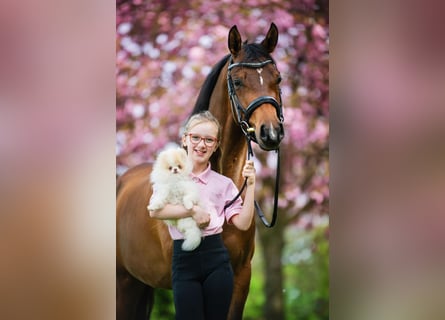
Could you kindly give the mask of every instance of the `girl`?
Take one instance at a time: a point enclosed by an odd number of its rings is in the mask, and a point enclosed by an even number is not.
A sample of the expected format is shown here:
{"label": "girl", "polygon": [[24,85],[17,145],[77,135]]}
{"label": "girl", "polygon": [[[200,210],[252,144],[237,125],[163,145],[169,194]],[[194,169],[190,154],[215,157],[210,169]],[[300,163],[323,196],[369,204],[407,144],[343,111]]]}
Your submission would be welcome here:
{"label": "girl", "polygon": [[173,227],[169,226],[169,231],[174,241],[173,249],[172,272],[173,293],[177,320],[201,319],[214,320],[226,320],[230,304],[233,287],[233,274],[227,250],[223,243],[221,235],[223,225],[225,220],[241,230],[247,230],[250,226],[254,212],[255,168],[252,160],[246,161],[242,174],[247,180],[246,192],[244,202],[239,198],[229,207],[224,210],[224,206],[237,195],[238,190],[232,180],[212,170],[209,160],[213,153],[219,151],[219,144],[221,136],[221,128],[219,122],[208,110],[192,116],[185,125],[182,142],[193,164],[192,178],[199,186],[201,197],[207,205],[203,207],[195,206],[189,212],[181,205],[167,205],[162,209],[150,212],[151,217],[161,219],[177,219],[191,216],[203,231],[203,239],[200,245],[193,251],[182,251],[181,246],[183,237],[181,233]]}

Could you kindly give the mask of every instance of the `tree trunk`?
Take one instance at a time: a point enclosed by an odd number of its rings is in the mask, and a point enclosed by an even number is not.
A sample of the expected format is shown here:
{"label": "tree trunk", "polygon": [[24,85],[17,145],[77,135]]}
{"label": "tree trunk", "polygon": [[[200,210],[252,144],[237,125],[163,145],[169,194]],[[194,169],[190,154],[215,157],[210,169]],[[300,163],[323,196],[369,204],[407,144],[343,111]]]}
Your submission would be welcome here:
{"label": "tree trunk", "polygon": [[279,218],[280,214],[278,214],[278,218],[275,226],[271,228],[266,228],[261,222],[257,222],[257,228],[261,246],[263,250],[264,262],[264,268],[265,282],[264,286],[265,294],[264,319],[285,320],[283,289],[283,276],[281,259],[284,246],[284,224]]}

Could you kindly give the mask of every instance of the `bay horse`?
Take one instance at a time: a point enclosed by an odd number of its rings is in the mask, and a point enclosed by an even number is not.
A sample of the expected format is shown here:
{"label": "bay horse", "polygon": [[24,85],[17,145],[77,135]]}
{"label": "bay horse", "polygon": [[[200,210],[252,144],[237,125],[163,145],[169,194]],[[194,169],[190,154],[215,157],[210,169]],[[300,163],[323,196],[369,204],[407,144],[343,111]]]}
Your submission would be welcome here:
{"label": "bay horse", "polygon": [[[221,151],[211,158],[211,168],[231,178],[239,189],[244,181],[241,174],[248,150],[247,135],[264,150],[273,150],[278,148],[284,134],[279,83],[281,79],[280,74],[270,54],[274,51],[278,40],[278,28],[272,23],[262,43],[243,43],[236,25],[231,28],[228,35],[228,47],[230,52],[215,65],[203,84],[192,114],[208,109],[220,122],[222,129]],[[152,165],[145,163],[132,168],[117,179],[117,201],[116,232],[117,320],[150,319],[154,298],[154,288],[171,288],[171,275],[172,241],[164,222],[151,218],[146,208],[152,192],[149,180]],[[254,252],[255,224],[253,220],[248,231],[241,231],[226,223],[223,228],[223,240],[229,252],[234,274],[234,289],[228,319],[232,320],[241,319],[249,289],[251,274],[251,261]]]}

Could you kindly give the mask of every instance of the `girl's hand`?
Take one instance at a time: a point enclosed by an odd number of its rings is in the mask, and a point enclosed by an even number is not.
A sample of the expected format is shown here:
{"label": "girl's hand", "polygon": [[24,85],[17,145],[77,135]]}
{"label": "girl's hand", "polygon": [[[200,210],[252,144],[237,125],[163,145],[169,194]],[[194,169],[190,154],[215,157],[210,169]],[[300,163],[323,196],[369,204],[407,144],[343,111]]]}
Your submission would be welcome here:
{"label": "girl's hand", "polygon": [[247,185],[254,185],[255,183],[255,171],[254,164],[253,160],[247,160],[245,164],[242,172],[242,176],[245,178],[247,178]]}
{"label": "girl's hand", "polygon": [[210,221],[210,214],[198,206],[194,206],[192,210],[193,210],[192,217],[195,221],[197,224],[199,228],[203,229],[207,227],[209,225]]}

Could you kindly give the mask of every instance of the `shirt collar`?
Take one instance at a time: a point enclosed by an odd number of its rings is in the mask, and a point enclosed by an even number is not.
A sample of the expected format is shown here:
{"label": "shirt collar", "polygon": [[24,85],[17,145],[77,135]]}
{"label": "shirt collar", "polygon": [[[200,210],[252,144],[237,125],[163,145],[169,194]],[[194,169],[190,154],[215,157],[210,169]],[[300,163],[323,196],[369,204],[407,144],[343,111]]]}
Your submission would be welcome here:
{"label": "shirt collar", "polygon": [[201,182],[206,185],[207,185],[209,179],[209,175],[211,170],[211,166],[210,163],[209,163],[206,169],[202,172],[197,175],[196,175],[192,173],[191,174],[192,179],[197,180]]}

